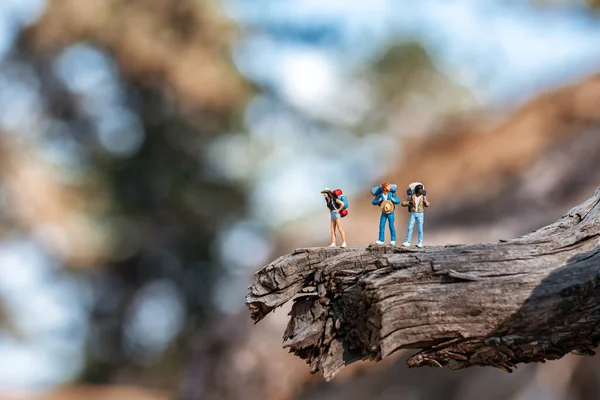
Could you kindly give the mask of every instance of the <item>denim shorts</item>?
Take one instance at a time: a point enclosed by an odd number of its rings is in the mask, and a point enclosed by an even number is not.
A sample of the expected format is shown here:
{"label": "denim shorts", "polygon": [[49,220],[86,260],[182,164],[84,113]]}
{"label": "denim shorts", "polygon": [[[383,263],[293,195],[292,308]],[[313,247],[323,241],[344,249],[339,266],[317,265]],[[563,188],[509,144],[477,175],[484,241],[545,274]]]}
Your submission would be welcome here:
{"label": "denim shorts", "polygon": [[334,210],[332,210],[331,212],[330,210],[331,220],[333,221],[337,219],[340,219],[341,217],[340,213],[339,213]]}

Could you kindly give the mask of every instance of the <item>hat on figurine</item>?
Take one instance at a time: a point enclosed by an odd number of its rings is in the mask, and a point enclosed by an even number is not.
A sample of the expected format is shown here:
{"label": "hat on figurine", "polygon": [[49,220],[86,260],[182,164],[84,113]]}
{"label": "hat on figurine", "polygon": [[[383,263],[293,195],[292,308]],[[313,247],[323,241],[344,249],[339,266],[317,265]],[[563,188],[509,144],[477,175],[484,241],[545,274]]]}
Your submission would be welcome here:
{"label": "hat on figurine", "polygon": [[320,192],[322,193],[333,192],[331,191],[333,190],[328,187],[327,187]]}
{"label": "hat on figurine", "polygon": [[383,213],[387,214],[391,214],[394,210],[394,206],[392,202],[389,200],[384,200],[381,204],[380,206]]}

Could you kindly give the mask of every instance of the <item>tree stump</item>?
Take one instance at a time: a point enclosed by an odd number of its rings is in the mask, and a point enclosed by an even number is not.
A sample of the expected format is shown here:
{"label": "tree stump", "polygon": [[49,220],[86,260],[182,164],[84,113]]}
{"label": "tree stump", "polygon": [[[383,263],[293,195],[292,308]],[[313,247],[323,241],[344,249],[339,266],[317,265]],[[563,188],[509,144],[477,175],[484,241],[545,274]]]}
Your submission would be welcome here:
{"label": "tree stump", "polygon": [[495,244],[453,245],[420,249],[372,245],[366,248],[302,248],[276,260],[256,272],[256,280],[245,300],[254,321],[258,322],[274,309],[290,300],[294,301],[288,325],[283,337],[283,346],[307,361],[312,372],[321,371],[326,380],[330,380],[346,365],[358,360],[380,360],[401,349],[422,349],[407,359],[407,367],[433,366],[460,369],[475,365],[496,367],[509,372],[519,363],[558,359],[570,352],[591,356],[600,341],[600,187],[592,198],[572,210],[555,223],[524,236]]}

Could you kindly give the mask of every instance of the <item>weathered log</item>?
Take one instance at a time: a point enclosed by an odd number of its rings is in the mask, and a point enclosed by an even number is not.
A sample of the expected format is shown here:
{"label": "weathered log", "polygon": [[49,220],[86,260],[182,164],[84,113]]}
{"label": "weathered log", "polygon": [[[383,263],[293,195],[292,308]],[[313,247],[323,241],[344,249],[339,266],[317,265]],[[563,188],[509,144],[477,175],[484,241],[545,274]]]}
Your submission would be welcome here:
{"label": "weathered log", "polygon": [[407,359],[407,367],[432,366],[459,369],[475,365],[497,367],[510,373],[517,363],[538,362],[560,358],[570,352],[592,356],[600,340],[600,187],[592,198],[572,210],[555,223],[519,238],[494,244],[458,245],[418,249],[387,246],[370,246],[366,248],[304,248],[278,259],[256,272],[256,281],[250,288],[246,303],[256,323],[273,309],[293,299],[290,321],[284,335],[283,345],[308,362],[312,372],[321,371],[329,381],[346,365],[358,360],[380,360],[401,349],[423,349]]}

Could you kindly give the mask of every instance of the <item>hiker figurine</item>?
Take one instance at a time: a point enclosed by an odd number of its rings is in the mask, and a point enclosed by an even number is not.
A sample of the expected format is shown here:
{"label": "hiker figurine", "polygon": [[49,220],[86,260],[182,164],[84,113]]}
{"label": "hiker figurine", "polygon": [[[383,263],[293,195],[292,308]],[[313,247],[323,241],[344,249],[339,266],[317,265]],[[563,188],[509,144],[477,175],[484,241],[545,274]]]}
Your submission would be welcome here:
{"label": "hiker figurine", "polygon": [[334,190],[326,188],[321,191],[325,199],[327,206],[330,211],[330,221],[331,243],[329,247],[336,247],[336,238],[335,229],[337,228],[341,236],[342,242],[341,247],[344,248],[347,246],[345,233],[342,226],[341,219],[342,217],[347,215],[349,213],[346,209],[348,206],[347,200],[340,189]]}
{"label": "hiker figurine", "polygon": [[429,203],[427,199],[423,184],[415,182],[410,184],[407,190],[407,199],[400,204],[404,207],[408,207],[408,211],[410,212],[410,216],[408,224],[408,229],[405,242],[402,246],[409,247],[411,243],[415,221],[417,222],[418,236],[418,242],[417,247],[422,248],[423,246],[423,234],[424,212],[424,207],[429,207]]}
{"label": "hiker figurine", "polygon": [[382,211],[380,219],[379,232],[379,237],[375,244],[379,245],[384,244],[385,236],[385,228],[386,222],[388,223],[391,237],[390,245],[395,245],[396,239],[396,233],[394,223],[394,213],[396,204],[400,203],[396,195],[397,185],[391,184],[386,182],[370,190],[372,194],[375,197],[371,203],[380,207]]}

